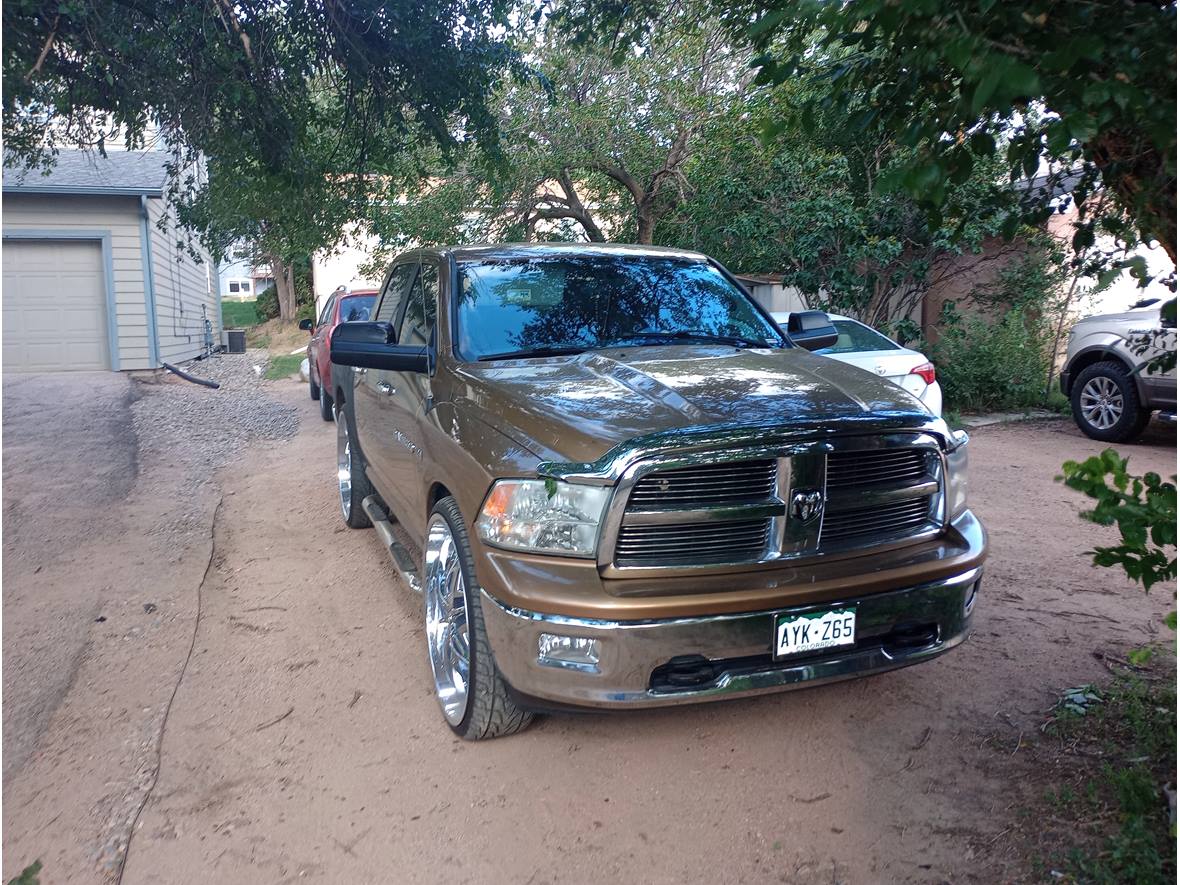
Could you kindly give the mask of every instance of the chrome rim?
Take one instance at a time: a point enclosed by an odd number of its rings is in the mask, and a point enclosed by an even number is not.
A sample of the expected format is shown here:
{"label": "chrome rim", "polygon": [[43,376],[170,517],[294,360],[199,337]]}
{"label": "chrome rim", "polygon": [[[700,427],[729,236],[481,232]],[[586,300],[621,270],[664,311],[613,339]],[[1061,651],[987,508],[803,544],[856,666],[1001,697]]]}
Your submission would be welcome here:
{"label": "chrome rim", "polygon": [[1122,417],[1124,406],[1123,395],[1117,384],[1110,377],[1098,376],[1089,380],[1082,389],[1080,396],[1080,408],[1084,418],[1093,426],[1103,430],[1113,427]]}
{"label": "chrome rim", "polygon": [[424,589],[427,637],[430,660],[436,688],[436,695],[448,724],[458,725],[466,714],[470,668],[470,651],[466,610],[465,584],[460,561],[460,554],[448,524],[441,515],[435,514],[430,521],[425,548]]}
{"label": "chrome rim", "polygon": [[346,520],[350,517],[351,503],[351,450],[346,420],[337,409],[336,414],[337,442],[338,483],[341,508],[343,515]]}

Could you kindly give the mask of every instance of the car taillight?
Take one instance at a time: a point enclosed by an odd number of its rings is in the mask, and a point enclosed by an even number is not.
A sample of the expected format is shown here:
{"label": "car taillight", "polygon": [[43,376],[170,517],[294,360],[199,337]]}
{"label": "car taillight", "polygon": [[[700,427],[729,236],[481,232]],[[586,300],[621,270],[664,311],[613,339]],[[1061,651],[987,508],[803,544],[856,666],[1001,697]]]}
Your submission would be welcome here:
{"label": "car taillight", "polygon": [[921,377],[927,385],[933,384],[936,379],[935,366],[930,362],[926,362],[912,369],[909,374],[915,374]]}

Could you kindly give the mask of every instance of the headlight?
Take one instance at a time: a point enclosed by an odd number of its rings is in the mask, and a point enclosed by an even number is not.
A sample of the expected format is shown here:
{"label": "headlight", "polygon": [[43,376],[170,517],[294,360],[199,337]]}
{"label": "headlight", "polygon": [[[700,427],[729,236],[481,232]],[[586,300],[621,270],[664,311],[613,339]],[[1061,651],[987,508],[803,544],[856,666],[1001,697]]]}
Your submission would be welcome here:
{"label": "headlight", "polygon": [[968,456],[967,450],[968,436],[965,431],[956,431],[951,434],[951,446],[946,455],[947,474],[946,483],[947,509],[948,517],[951,521],[966,511],[967,503],[968,483],[967,478]]}
{"label": "headlight", "polygon": [[600,521],[611,491],[605,487],[575,485],[563,482],[530,479],[496,481],[486,499],[476,524],[477,531],[483,541],[493,545],[532,552],[587,557],[595,556]]}

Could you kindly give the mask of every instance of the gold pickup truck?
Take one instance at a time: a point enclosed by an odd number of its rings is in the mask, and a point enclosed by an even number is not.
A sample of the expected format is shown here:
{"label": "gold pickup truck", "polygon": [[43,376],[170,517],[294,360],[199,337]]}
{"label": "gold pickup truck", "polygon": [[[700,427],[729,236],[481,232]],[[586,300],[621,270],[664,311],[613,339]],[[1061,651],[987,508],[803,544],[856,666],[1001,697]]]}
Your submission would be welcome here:
{"label": "gold pickup truck", "polygon": [[448,725],[464,739],[481,739],[520,731],[538,710],[671,705],[782,690],[890,670],[932,658],[965,639],[986,553],[986,533],[966,503],[967,442],[903,389],[853,367],[808,352],[831,344],[836,332],[823,312],[799,312],[783,331],[722,266],[701,254],[647,247],[576,244],[527,244],[426,249],[405,253],[391,264],[369,323],[342,324],[331,341],[341,510],[348,526],[375,527],[408,585],[423,595],[426,642],[437,696]]}

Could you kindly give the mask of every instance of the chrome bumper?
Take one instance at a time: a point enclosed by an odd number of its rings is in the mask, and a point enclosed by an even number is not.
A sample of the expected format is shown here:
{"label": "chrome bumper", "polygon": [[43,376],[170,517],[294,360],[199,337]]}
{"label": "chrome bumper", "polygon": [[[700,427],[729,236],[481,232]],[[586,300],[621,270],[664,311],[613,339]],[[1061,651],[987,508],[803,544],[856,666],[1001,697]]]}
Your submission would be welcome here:
{"label": "chrome bumper", "polygon": [[[524,703],[543,707],[636,708],[690,703],[785,690],[887,671],[923,661],[951,649],[965,639],[982,569],[974,568],[949,578],[904,589],[806,606],[753,613],[676,619],[620,622],[553,616],[506,607],[482,590],[483,617],[499,671]],[[851,606],[857,609],[856,645],[842,650],[818,652],[815,656],[777,661],[771,658],[772,636],[776,616]],[[599,639],[600,654],[596,673],[540,663],[537,643],[541,633]]]}

